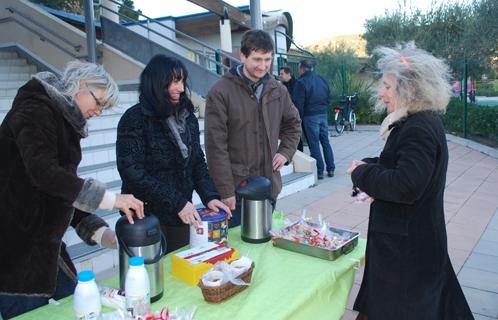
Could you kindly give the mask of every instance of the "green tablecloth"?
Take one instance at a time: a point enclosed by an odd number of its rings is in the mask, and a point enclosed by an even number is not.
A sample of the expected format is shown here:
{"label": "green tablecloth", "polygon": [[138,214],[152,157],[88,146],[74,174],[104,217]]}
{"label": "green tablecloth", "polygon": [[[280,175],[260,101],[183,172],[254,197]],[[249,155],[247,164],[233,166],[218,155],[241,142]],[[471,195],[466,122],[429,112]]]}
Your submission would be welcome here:
{"label": "green tablecloth", "polygon": [[[345,309],[354,279],[354,267],[359,259],[364,259],[366,240],[360,239],[357,247],[351,252],[333,261],[329,261],[273,247],[271,241],[263,244],[250,244],[240,241],[240,227],[229,230],[229,245],[239,250],[241,255],[249,256],[255,263],[251,287],[219,304],[209,304],[204,301],[200,288],[187,284],[171,276],[171,263],[169,255],[165,257],[165,292],[163,298],[153,304],[153,309],[158,310],[167,305],[171,310],[176,307],[186,308],[196,304],[197,308],[194,319],[204,320],[209,319],[313,319],[340,319]],[[48,305],[14,318],[19,320],[36,319],[48,319],[52,320],[73,319],[72,296],[60,301],[60,305]],[[118,287],[118,277],[104,281],[104,285]],[[104,313],[113,309],[103,308]]]}

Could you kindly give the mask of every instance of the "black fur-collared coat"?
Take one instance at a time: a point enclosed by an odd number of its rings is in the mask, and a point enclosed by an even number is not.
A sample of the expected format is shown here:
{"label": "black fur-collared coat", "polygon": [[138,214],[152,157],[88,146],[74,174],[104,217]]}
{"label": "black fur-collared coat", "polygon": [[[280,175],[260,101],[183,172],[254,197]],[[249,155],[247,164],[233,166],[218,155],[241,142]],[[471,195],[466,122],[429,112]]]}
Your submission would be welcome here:
{"label": "black fur-collared coat", "polygon": [[194,190],[198,193],[204,205],[214,199],[219,199],[219,195],[215,188],[212,180],[208,173],[205,158],[200,143],[200,136],[198,120],[193,113],[193,107],[190,101],[184,97],[184,108],[190,113],[186,119],[186,130],[182,139],[189,150],[187,158],[183,157],[174,136],[167,123],[167,117],[160,117],[153,107],[144,102],[139,103],[126,111],[119,122],[116,148],[118,168],[122,181],[122,193],[132,193],[146,204],[144,208],[147,215],[151,214],[157,216],[162,224],[171,226],[184,225],[178,216],[178,214],[188,202],[192,202],[192,195]]}
{"label": "black fur-collared coat", "polygon": [[459,284],[448,255],[443,200],[448,160],[448,152],[444,129],[439,115],[431,112],[418,112],[394,124],[380,157],[364,159],[368,164],[358,166],[352,173],[352,183],[374,198],[370,210],[365,269],[360,291],[353,308],[368,316],[368,320],[453,320],[474,319]]}
{"label": "black fur-collared coat", "polygon": [[90,223],[90,232],[84,231],[88,237],[84,240],[89,244],[96,244],[90,239],[92,232],[107,224],[101,219],[89,213],[74,209],[73,205],[86,182],[75,174],[82,156],[80,145],[81,134],[67,120],[63,113],[63,107],[54,102],[38,80],[32,79],[19,90],[12,107],[0,127],[0,149],[2,153],[0,160],[0,293],[44,296],[49,297],[55,292],[56,280],[59,267],[74,280],[76,271],[66,251],[62,238],[70,224],[79,231]]}

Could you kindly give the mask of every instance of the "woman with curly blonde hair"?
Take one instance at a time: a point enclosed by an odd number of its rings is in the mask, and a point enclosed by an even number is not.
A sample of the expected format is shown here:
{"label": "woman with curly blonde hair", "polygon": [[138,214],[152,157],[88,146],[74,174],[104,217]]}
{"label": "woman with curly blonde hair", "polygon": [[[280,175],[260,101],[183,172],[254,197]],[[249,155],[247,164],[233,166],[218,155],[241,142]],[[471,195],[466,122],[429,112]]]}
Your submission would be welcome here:
{"label": "woman with curly blonde hair", "polygon": [[380,57],[378,64],[382,77],[377,110],[387,109],[388,114],[381,127],[381,136],[387,141],[380,157],[354,160],[349,170],[353,184],[372,197],[370,211],[365,272],[354,307],[359,313],[357,319],[382,320],[397,319],[451,320],[474,319],[456,277],[448,255],[443,201],[448,161],[448,152],[443,124],[439,115],[445,111],[451,92],[449,81],[449,69],[443,61],[410,43],[394,49],[382,47],[375,51]]}

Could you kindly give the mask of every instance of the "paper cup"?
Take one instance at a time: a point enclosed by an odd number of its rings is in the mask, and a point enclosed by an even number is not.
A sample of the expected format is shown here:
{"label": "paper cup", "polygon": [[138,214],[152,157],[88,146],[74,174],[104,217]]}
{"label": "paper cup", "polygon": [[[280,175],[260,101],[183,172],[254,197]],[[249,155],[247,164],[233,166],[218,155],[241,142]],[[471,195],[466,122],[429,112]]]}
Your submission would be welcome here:
{"label": "paper cup", "polygon": [[220,271],[213,270],[215,271],[210,271],[203,275],[202,279],[202,283],[206,286],[214,287],[216,286],[220,286],[223,278],[223,273]]}

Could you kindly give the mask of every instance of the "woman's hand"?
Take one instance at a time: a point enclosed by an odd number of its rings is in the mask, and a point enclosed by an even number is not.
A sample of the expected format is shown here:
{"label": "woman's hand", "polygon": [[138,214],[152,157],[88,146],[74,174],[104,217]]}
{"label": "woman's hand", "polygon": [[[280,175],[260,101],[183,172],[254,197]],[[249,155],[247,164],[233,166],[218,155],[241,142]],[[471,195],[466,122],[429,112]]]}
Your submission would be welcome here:
{"label": "woman's hand", "polygon": [[101,242],[101,246],[105,248],[116,249],[117,249],[117,244],[116,235],[114,231],[112,229],[108,228],[103,232]]}
{"label": "woman's hand", "polygon": [[350,168],[348,168],[346,172],[350,175],[351,175],[354,170],[359,166],[363,164],[366,164],[366,162],[359,160],[353,160],[351,165]]}
{"label": "woman's hand", "polygon": [[202,222],[197,210],[191,202],[187,202],[187,203],[184,207],[178,214],[179,218],[186,224],[192,224],[196,227],[200,227],[201,222]]}
{"label": "woman's hand", "polygon": [[236,200],[235,196],[234,196],[224,199],[221,200],[222,202],[223,203],[231,209],[229,210],[235,210],[236,208]]}
{"label": "woman's hand", "polygon": [[232,215],[231,211],[229,207],[219,200],[215,199],[213,199],[207,204],[208,208],[216,212],[217,212],[220,210],[222,210],[227,213],[229,219],[231,219]]}
{"label": "woman's hand", "polygon": [[144,218],[144,206],[143,202],[137,199],[131,194],[117,194],[115,203],[114,207],[124,212],[130,224],[133,224],[133,216],[136,215],[140,219]]}

